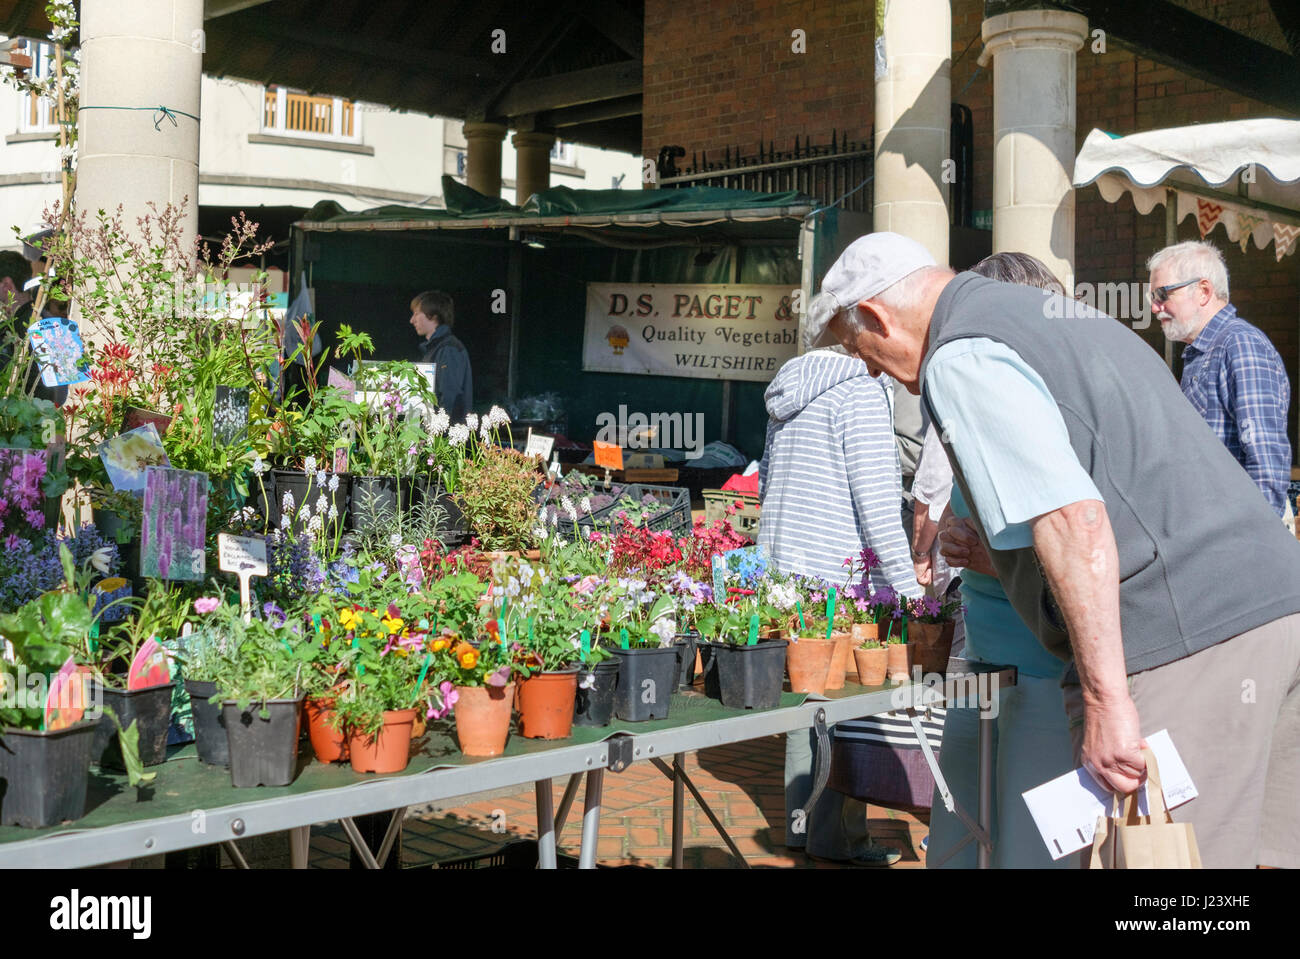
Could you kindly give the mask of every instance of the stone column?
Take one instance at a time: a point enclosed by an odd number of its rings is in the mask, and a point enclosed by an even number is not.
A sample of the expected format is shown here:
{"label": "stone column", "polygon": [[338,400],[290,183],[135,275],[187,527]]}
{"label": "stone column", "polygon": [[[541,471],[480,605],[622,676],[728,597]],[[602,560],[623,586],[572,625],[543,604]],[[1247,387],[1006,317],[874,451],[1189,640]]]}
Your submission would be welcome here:
{"label": "stone column", "polygon": [[556,139],[553,134],[541,132],[520,132],[513,135],[511,141],[516,151],[516,204],[522,206],[532,194],[547,189],[550,184],[550,154]]}
{"label": "stone column", "polygon": [[[100,208],[111,214],[121,203],[126,230],[135,231],[137,218],[148,212],[150,200],[161,210],[168,204],[185,205],[185,249],[191,249],[197,230],[200,93],[204,44],[202,0],[84,0],[81,10],[80,83],[76,209],[93,218]],[[170,117],[155,109],[162,106],[174,112]]]}
{"label": "stone column", "polygon": [[993,61],[994,105],[993,251],[1023,251],[1040,259],[1073,291],[1074,278],[1075,199],[1071,181],[1075,155],[1076,55],[1088,34],[1088,19],[1077,13],[1046,9],[1011,12],[986,19],[981,27],[984,49],[978,62],[983,66]]}
{"label": "stone column", "polygon": [[481,122],[467,122],[462,126],[467,145],[466,170],[467,185],[487,196],[500,197],[502,181],[502,144],[508,128],[502,124]]}
{"label": "stone column", "polygon": [[945,162],[950,160],[951,90],[951,10],[949,0],[891,0],[877,3],[875,62],[875,136],[873,230],[904,234],[927,247],[940,265],[948,263],[950,219],[947,203],[950,185],[944,181]]}

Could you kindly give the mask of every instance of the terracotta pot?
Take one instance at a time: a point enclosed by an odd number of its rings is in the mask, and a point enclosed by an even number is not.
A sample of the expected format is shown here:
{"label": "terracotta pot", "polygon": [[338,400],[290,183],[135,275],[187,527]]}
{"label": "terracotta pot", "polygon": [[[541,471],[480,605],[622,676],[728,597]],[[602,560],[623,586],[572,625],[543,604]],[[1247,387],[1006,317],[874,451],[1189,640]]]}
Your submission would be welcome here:
{"label": "terracotta pot", "polygon": [[834,632],[830,638],[835,645],[827,678],[826,689],[841,689],[845,686],[848,663],[851,658],[852,640],[850,632]]}
{"label": "terracotta pot", "polygon": [[[851,651],[858,649],[868,639],[875,640],[878,635],[878,628],[876,623],[856,623],[851,625]],[[863,683],[857,668],[856,657],[850,655],[846,679],[852,682]]]}
{"label": "terracotta pot", "polygon": [[912,654],[912,648],[910,644],[898,643],[891,643],[886,646],[887,656],[887,673],[889,680],[897,682],[904,682],[911,680]]}
{"label": "terracotta pot", "polygon": [[413,740],[417,739],[424,735],[427,730],[426,716],[423,709],[419,709],[412,725],[411,738]]}
{"label": "terracotta pot", "polygon": [[515,686],[513,682],[503,687],[486,686],[474,687],[455,687],[459,697],[454,707],[456,733],[463,754],[471,756],[496,756],[502,753],[508,736]]}
{"label": "terracotta pot", "polygon": [[374,736],[359,732],[350,732],[348,739],[349,757],[353,770],[364,773],[394,773],[406,768],[410,757],[411,728],[418,713],[416,708],[386,710],[384,714],[384,724]]}
{"label": "terracotta pot", "polygon": [[519,717],[519,734],[527,738],[550,739],[564,739],[571,735],[579,670],[575,667],[566,670],[540,673],[518,683],[517,694]]}
{"label": "terracotta pot", "polygon": [[325,697],[310,697],[305,700],[304,705],[311,745],[318,761],[324,763],[337,762],[348,758],[348,740],[344,731],[331,725],[335,715],[334,709],[335,701],[333,696]]}
{"label": "terracotta pot", "polygon": [[910,622],[908,626],[908,642],[913,648],[913,663],[921,667],[923,674],[930,673],[945,674],[953,641],[955,626],[954,622],[936,623]]}
{"label": "terracotta pot", "polygon": [[887,676],[888,647],[879,647],[869,649],[855,648],[853,651],[859,683],[866,686],[884,686]]}
{"label": "terracotta pot", "polygon": [[827,678],[836,646],[835,640],[808,638],[801,638],[790,642],[786,649],[787,667],[793,692],[801,693],[824,694],[827,684]]}

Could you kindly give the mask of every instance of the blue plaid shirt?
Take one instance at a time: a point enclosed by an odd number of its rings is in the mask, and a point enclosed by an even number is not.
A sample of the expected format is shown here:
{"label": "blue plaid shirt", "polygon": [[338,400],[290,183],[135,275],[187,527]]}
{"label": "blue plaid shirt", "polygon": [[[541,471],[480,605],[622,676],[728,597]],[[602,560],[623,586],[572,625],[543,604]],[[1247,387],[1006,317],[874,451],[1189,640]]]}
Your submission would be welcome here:
{"label": "blue plaid shirt", "polygon": [[1230,303],[1215,315],[1183,353],[1182,391],[1231,453],[1241,463],[1279,515],[1284,515],[1291,472],[1291,448],[1287,434],[1290,387],[1283,361],[1265,333],[1239,317]]}

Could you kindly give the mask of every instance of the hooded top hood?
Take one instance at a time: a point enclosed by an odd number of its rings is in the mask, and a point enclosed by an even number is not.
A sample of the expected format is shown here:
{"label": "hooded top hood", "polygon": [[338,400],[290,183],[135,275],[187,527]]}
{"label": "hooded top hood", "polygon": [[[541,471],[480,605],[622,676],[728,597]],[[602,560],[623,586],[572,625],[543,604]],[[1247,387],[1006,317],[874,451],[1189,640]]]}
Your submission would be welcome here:
{"label": "hooded top hood", "polygon": [[845,381],[858,377],[871,377],[867,365],[861,359],[829,350],[816,350],[792,359],[782,366],[764,393],[767,412],[772,419],[781,422],[791,419],[821,395]]}

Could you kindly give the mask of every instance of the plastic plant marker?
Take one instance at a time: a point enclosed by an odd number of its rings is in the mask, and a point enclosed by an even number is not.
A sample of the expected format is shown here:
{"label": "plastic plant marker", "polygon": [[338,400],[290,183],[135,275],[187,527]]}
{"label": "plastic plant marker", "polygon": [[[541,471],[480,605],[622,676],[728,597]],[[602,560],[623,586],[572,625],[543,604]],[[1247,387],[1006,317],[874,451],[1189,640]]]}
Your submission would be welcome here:
{"label": "plastic plant marker", "polygon": [[[358,675],[365,675],[365,666],[364,663],[358,665]],[[361,637],[354,637],[354,638],[351,644],[351,648],[357,648]]]}
{"label": "plastic plant marker", "polygon": [[88,652],[92,655],[97,652],[98,645],[97,641],[99,634],[99,622],[97,618],[91,625],[88,634]]}
{"label": "plastic plant marker", "polygon": [[314,630],[318,635],[322,632],[322,618],[320,614],[312,614],[312,619]]}
{"label": "plastic plant marker", "polygon": [[534,617],[530,616],[527,621],[527,637],[530,647],[534,640]]}
{"label": "plastic plant marker", "polygon": [[140,690],[170,683],[170,672],[167,652],[152,638],[143,644],[132,662],[128,671],[127,690]]}
{"label": "plastic plant marker", "polygon": [[747,645],[756,645],[758,637],[759,623],[759,617],[756,613],[750,616]]}
{"label": "plastic plant marker", "polygon": [[801,630],[807,630],[806,622],[802,610],[800,601],[796,601],[796,608]]}
{"label": "plastic plant marker", "polygon": [[[244,613],[245,622],[251,622],[251,594],[250,583],[253,576],[265,577],[268,572],[265,538],[256,537],[240,537],[222,533],[218,535],[218,566],[222,571],[235,573],[239,579],[241,608]],[[314,620],[319,631],[319,617],[313,616]]]}
{"label": "plastic plant marker", "polygon": [[591,651],[591,635],[589,630],[585,629],[581,631],[580,640],[580,651],[582,660],[585,662],[590,659]]}
{"label": "plastic plant marker", "polygon": [[629,640],[629,635],[626,628],[622,628],[620,631],[620,644],[622,649],[630,649]]}
{"label": "plastic plant marker", "polygon": [[711,560],[713,591],[714,603],[720,605],[725,603],[726,592],[724,575],[725,561],[721,555],[714,555]]}
{"label": "plastic plant marker", "polygon": [[828,622],[826,634],[827,639],[831,638],[833,631],[833,623],[836,604],[836,588],[832,585],[828,590],[827,604],[826,609]]}
{"label": "plastic plant marker", "polygon": [[85,676],[78,668],[71,655],[61,667],[50,684],[44,709],[44,720],[43,727],[47,732],[66,728],[81,720],[85,710]]}
{"label": "plastic plant marker", "polygon": [[424,658],[420,672],[417,679],[411,700],[413,704],[418,697],[419,690],[424,680],[431,663],[433,655],[430,651]]}

